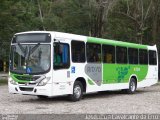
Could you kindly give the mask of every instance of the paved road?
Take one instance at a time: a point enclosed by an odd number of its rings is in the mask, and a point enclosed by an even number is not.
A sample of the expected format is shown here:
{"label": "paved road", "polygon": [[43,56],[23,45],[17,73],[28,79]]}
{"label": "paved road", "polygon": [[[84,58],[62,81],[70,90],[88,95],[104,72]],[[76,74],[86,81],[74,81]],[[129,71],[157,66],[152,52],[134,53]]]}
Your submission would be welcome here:
{"label": "paved road", "polygon": [[78,102],[72,102],[68,101],[65,97],[59,97],[51,98],[43,100],[38,99],[36,96],[30,96],[13,94],[9,94],[8,92],[7,85],[1,86],[0,87],[0,114],[81,114],[88,114],[95,114],[93,113],[103,114],[130,113],[134,114],[135,113],[141,114],[142,113],[160,113],[160,84],[158,85],[152,86],[148,88],[143,88],[138,90],[136,94],[132,95],[123,94],[119,92],[107,92],[97,93],[86,95],[85,94],[84,99]]}

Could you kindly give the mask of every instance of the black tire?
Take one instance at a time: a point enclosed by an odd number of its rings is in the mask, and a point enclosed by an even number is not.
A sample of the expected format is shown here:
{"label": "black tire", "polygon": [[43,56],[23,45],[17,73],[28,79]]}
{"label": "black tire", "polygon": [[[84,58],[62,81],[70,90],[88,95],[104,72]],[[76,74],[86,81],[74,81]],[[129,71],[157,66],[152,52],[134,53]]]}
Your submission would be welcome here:
{"label": "black tire", "polygon": [[78,101],[82,98],[83,94],[83,86],[81,82],[79,81],[75,81],[73,88],[73,94],[69,95],[69,99],[74,102]]}
{"label": "black tire", "polygon": [[127,93],[130,94],[134,94],[136,92],[137,86],[136,80],[133,78],[131,78],[129,85],[129,89],[127,89]]}
{"label": "black tire", "polygon": [[136,80],[133,78],[131,78],[129,85],[129,89],[122,89],[121,91],[122,93],[133,94],[136,92],[137,86]]}
{"label": "black tire", "polygon": [[48,97],[49,96],[38,95],[37,97],[40,99],[47,99]]}

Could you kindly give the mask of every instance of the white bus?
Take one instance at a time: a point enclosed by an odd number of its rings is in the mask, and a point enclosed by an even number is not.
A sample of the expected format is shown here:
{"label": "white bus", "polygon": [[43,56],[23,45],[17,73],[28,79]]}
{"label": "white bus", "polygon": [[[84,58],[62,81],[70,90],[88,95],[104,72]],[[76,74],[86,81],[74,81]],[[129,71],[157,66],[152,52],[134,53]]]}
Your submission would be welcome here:
{"label": "white bus", "polygon": [[63,95],[68,95],[72,101],[77,101],[81,99],[84,93],[97,92],[95,91],[118,90],[123,90],[131,94],[135,92],[137,88],[150,86],[158,82],[158,63],[157,50],[156,45],[154,46],[143,45],[131,43],[112,40],[107,39],[103,39],[92,37],[88,37],[79,35],[50,31],[32,31],[28,32],[23,32],[15,34],[11,42],[10,63],[10,68],[8,81],[9,89],[10,93],[30,95],[35,95],[41,98]]}

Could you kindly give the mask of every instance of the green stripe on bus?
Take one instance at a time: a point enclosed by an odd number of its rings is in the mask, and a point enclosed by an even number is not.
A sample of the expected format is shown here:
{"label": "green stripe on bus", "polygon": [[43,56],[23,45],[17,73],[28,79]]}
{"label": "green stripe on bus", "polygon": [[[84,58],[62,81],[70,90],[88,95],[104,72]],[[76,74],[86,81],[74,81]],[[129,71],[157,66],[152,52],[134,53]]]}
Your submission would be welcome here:
{"label": "green stripe on bus", "polygon": [[110,45],[117,46],[129,47],[134,48],[147,49],[147,45],[144,45],[132,43],[125,42],[112,40],[106,39],[97,38],[91,37],[87,37],[87,42],[93,43],[104,44]]}
{"label": "green stripe on bus", "polygon": [[33,76],[29,75],[23,75],[11,73],[10,76],[14,81],[18,82],[25,83],[29,82],[29,80],[17,79],[17,76],[30,77],[31,78]]}
{"label": "green stripe on bus", "polygon": [[94,84],[92,80],[88,79],[88,83],[91,85],[95,85]]}

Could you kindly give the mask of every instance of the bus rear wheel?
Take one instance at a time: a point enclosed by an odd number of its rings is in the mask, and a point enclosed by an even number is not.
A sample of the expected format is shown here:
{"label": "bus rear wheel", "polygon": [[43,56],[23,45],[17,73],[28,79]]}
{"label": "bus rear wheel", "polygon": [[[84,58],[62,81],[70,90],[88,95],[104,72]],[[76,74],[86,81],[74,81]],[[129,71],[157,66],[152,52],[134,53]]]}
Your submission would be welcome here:
{"label": "bus rear wheel", "polygon": [[79,81],[75,81],[73,88],[73,94],[69,95],[70,100],[74,102],[78,101],[82,98],[83,94],[83,86],[81,82]]}
{"label": "bus rear wheel", "polygon": [[137,84],[135,79],[133,78],[132,77],[129,84],[129,88],[127,89],[122,89],[122,93],[133,94],[136,92]]}
{"label": "bus rear wheel", "polygon": [[131,78],[129,85],[129,89],[127,89],[127,93],[130,94],[134,94],[136,92],[137,84],[135,79],[133,78]]}

